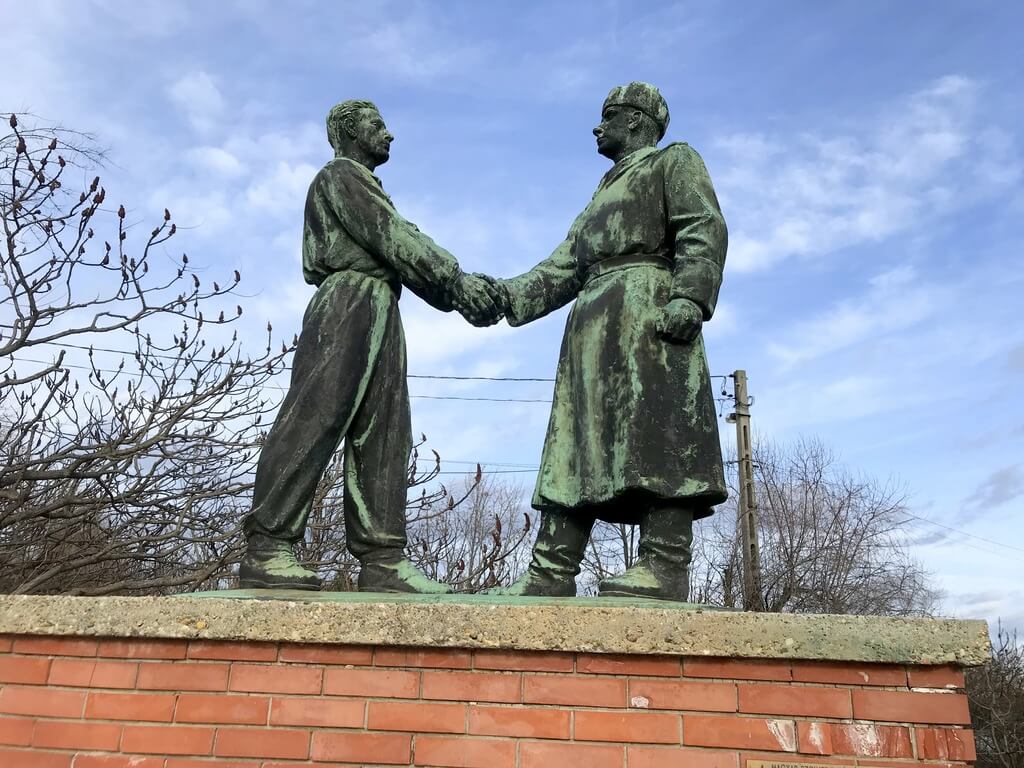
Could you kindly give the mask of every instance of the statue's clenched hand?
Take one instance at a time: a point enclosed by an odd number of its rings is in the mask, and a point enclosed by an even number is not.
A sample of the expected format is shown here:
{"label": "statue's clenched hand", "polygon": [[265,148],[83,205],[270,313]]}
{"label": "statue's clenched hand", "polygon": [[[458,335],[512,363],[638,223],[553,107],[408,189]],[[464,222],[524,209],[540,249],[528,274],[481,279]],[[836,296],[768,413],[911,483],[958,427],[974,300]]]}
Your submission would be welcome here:
{"label": "statue's clenched hand", "polygon": [[680,343],[688,343],[693,341],[701,330],[703,320],[701,308],[693,301],[683,298],[678,298],[670,301],[663,307],[662,314],[657,323],[657,332],[670,341]]}
{"label": "statue's clenched hand", "polygon": [[453,287],[453,305],[467,321],[476,326],[488,326],[497,323],[504,315],[505,299],[503,290],[493,277],[477,273],[461,275]]}

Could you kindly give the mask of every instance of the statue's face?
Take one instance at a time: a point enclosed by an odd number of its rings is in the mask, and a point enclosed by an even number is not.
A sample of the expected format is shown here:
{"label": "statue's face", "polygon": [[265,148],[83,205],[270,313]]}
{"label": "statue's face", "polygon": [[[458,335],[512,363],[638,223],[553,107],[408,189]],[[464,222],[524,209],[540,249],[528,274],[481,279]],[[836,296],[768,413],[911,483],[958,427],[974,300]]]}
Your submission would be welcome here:
{"label": "statue's face", "polygon": [[371,109],[363,109],[355,128],[356,132],[354,137],[360,149],[364,152],[378,165],[382,164],[389,159],[390,145],[394,138],[388,130],[378,111]]}
{"label": "statue's face", "polygon": [[602,155],[613,159],[620,156],[630,137],[631,131],[630,121],[633,110],[619,105],[609,105],[602,113],[601,121],[593,130],[597,143],[598,152]]}

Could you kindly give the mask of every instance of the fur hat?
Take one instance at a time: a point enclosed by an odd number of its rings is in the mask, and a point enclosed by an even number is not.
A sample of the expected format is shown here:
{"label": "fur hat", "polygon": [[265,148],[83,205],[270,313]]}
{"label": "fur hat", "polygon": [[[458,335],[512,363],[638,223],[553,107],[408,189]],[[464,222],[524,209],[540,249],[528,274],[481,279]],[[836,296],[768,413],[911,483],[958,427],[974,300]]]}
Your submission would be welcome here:
{"label": "fur hat", "polygon": [[632,82],[627,85],[614,87],[610,92],[604,103],[602,110],[613,105],[627,106],[640,110],[654,121],[659,129],[659,140],[664,137],[670,119],[667,103],[655,86],[642,82]]}

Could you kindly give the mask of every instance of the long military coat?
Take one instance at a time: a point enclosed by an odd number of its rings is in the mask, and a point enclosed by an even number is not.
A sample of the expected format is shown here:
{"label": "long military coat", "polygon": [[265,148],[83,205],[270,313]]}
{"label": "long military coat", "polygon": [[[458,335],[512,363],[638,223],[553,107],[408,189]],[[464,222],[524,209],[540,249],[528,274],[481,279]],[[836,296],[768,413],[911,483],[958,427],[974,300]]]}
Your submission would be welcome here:
{"label": "long military coat", "polygon": [[716,303],[727,248],[727,231],[710,179],[698,154],[686,144],[676,143],[662,149],[646,148],[622,158],[601,180],[591,202],[574,222],[565,241],[550,256],[527,273],[505,281],[510,303],[509,324],[522,326],[576,299],[566,324],[557,371],[553,404],[532,506],[539,508],[586,509],[607,520],[636,523],[644,509],[622,501],[643,498],[680,501],[703,517],[726,496],[714,400],[702,337],[685,344],[668,341],[655,331],[663,306],[673,298],[688,298],[700,306],[705,321],[711,319]]}

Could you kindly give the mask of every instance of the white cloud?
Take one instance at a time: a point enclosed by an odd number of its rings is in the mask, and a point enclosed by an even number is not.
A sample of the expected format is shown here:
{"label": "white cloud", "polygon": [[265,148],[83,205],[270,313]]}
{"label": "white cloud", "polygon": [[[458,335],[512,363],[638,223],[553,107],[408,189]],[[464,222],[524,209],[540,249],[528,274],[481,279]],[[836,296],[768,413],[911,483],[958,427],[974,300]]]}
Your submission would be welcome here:
{"label": "white cloud", "polygon": [[274,215],[294,218],[300,215],[309,185],[318,169],[309,163],[292,164],[282,161],[278,161],[271,172],[251,184],[246,191],[246,198],[249,204],[257,209]]}
{"label": "white cloud", "polygon": [[270,240],[270,251],[274,254],[281,266],[287,268],[293,265],[298,272],[302,262],[302,238],[303,226],[301,221],[286,222],[286,228]]}
{"label": "white cloud", "polygon": [[481,348],[495,343],[497,339],[514,331],[504,323],[484,329],[473,327],[456,312],[442,313],[405,291],[401,309],[406,335],[410,373],[437,371],[439,366],[455,361],[472,352],[479,352]]}
{"label": "white cloud", "polygon": [[169,86],[168,93],[171,100],[184,114],[194,129],[201,133],[207,133],[219,124],[225,111],[225,103],[220,91],[210,75],[201,70],[184,75]]}
{"label": "white cloud", "polygon": [[904,265],[875,276],[870,280],[870,289],[861,297],[841,301],[828,311],[799,322],[788,332],[789,340],[768,343],[768,351],[786,366],[791,366],[841,350],[882,335],[908,329],[933,315],[952,296],[952,288],[921,281],[912,266]]}
{"label": "white cloud", "polygon": [[209,189],[202,191],[193,191],[191,187],[184,184],[173,183],[156,189],[149,196],[150,207],[155,210],[161,210],[165,207],[172,212],[173,219],[179,230],[195,230],[189,233],[189,239],[196,237],[210,238],[227,231],[233,220],[232,208],[223,189]]}
{"label": "white cloud", "polygon": [[1021,178],[1021,164],[1010,136],[986,126],[977,105],[982,87],[967,78],[949,75],[910,97],[903,105],[851,129],[847,136],[802,135],[792,140],[760,134],[734,134],[717,141],[714,148],[725,156],[725,170],[716,174],[716,183],[733,233],[727,268],[735,272],[749,272],[769,268],[792,257],[815,258],[858,244],[878,242],[911,229],[952,208],[966,206],[1009,187]]}
{"label": "white cloud", "polygon": [[[344,10],[344,26],[334,24],[329,20],[307,33],[314,44],[325,45],[323,52],[331,57],[330,65],[351,73],[369,73],[389,81],[424,83],[445,86],[445,77],[455,81],[463,81],[478,71],[483,61],[485,47],[473,36],[458,35],[445,22],[446,15],[436,5],[396,0],[380,0],[374,3],[346,3]],[[277,36],[279,30],[269,25],[284,23],[276,9],[252,15],[251,22],[264,26],[267,32]],[[323,14],[311,14],[309,18],[320,18]]]}
{"label": "white cloud", "polygon": [[1019,372],[1024,371],[1024,342],[1017,345],[1008,352],[1006,359],[1006,365],[1009,370]]}
{"label": "white cloud", "polygon": [[1024,495],[1024,465],[1010,465],[994,471],[965,499],[965,506],[969,507],[981,512],[1003,505]]}
{"label": "white cloud", "polygon": [[[247,287],[257,286],[260,293],[248,302],[246,310],[250,320],[253,320],[257,328],[263,329],[269,321],[274,329],[274,339],[290,339],[301,330],[301,324],[304,312],[315,291],[315,287],[304,282],[299,271],[295,269],[280,270],[277,264],[254,264],[252,270],[257,273],[243,283]],[[283,276],[272,286],[261,276],[260,272]],[[244,271],[242,277],[248,277]]]}
{"label": "white cloud", "polygon": [[[431,196],[406,199],[396,193],[395,200],[398,211],[440,245],[453,253],[466,272],[483,272],[503,277],[527,270],[548,256],[559,243],[567,227],[562,217],[554,226],[537,215],[530,215],[523,210],[480,202],[459,204],[452,204]],[[542,233],[558,232],[545,238]]]}
{"label": "white cloud", "polygon": [[602,92],[602,87],[607,87],[605,83],[598,84],[599,63],[608,50],[599,40],[581,40],[557,49],[537,60],[524,62],[524,66],[535,67],[538,72],[543,72],[543,77],[529,78],[530,85],[538,89],[537,95],[550,100],[558,100],[570,97],[589,95],[593,98]]}
{"label": "white cloud", "polygon": [[332,154],[326,138],[325,127],[306,121],[289,125],[287,129],[271,130],[254,130],[252,125],[235,126],[223,145],[223,150],[238,158],[249,167],[257,167],[270,165],[278,161],[294,163],[301,161],[319,164],[326,161]]}
{"label": "white cloud", "polygon": [[726,337],[733,333],[740,327],[739,314],[737,308],[734,304],[726,302],[719,302],[715,309],[714,318],[703,326],[703,335],[705,339],[714,341]]}
{"label": "white cloud", "polygon": [[95,23],[116,23],[123,34],[130,37],[143,39],[167,37],[180,33],[191,22],[195,22],[195,17],[186,4],[169,3],[164,0],[133,0],[129,9],[119,0],[90,0],[90,15],[97,17]]}
{"label": "white cloud", "polygon": [[211,172],[227,177],[236,177],[246,173],[247,169],[235,155],[221,147],[203,146],[188,150],[187,157],[201,173]]}
{"label": "white cloud", "polygon": [[801,377],[786,383],[771,380],[770,376],[759,376],[755,369],[751,384],[757,398],[755,416],[758,430],[768,434],[793,435],[809,428],[818,429],[823,425],[854,421],[901,408],[901,398],[892,396],[892,380],[884,376],[859,373],[838,374],[817,384]]}
{"label": "white cloud", "polygon": [[387,23],[375,25],[364,34],[349,41],[357,51],[348,60],[352,66],[387,70],[390,75],[412,80],[432,80],[464,70],[479,58],[479,51],[472,46],[445,39],[440,30],[426,18],[415,14],[404,13],[395,16]]}

